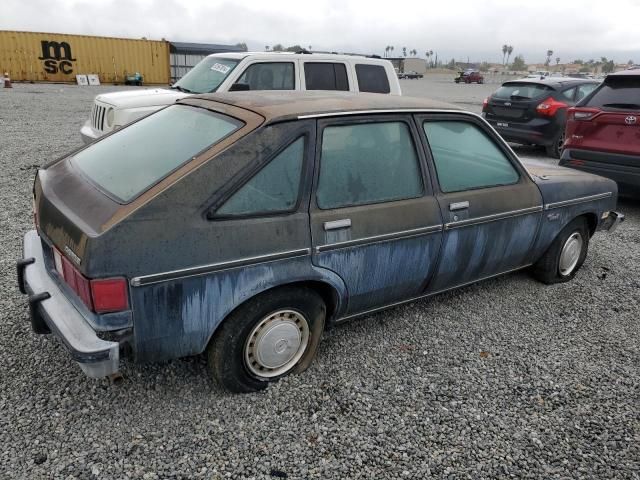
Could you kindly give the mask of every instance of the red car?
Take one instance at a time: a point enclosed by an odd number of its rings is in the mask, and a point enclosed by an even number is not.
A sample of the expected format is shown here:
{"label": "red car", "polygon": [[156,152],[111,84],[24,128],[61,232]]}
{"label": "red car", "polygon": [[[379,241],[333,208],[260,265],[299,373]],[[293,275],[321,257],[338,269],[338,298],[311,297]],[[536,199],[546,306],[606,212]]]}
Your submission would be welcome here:
{"label": "red car", "polygon": [[640,196],[640,69],[623,71],[608,75],[600,86],[575,107],[568,110],[568,117],[565,135],[566,139],[560,165],[594,173],[615,180],[622,194]]}
{"label": "red car", "polygon": [[482,74],[478,71],[465,71],[463,72],[459,72],[459,76],[454,79],[455,83],[476,83],[480,84],[484,83],[484,78]]}

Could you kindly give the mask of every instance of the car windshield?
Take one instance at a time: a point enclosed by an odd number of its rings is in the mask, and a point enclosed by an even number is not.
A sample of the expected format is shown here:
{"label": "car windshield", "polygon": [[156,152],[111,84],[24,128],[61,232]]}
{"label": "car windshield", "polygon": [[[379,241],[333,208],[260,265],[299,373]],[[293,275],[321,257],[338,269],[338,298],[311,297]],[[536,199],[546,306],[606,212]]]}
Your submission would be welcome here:
{"label": "car windshield", "polygon": [[532,99],[538,98],[553,90],[548,86],[535,83],[508,83],[503,85],[492,95],[496,98],[507,99],[515,98]]}
{"label": "car windshield", "polygon": [[199,108],[182,105],[174,105],[161,110],[110,135],[80,151],[71,158],[71,163],[102,190],[119,201],[126,203],[130,201],[203,151],[243,126],[242,122],[231,117]]}
{"label": "car windshield", "polygon": [[216,57],[206,57],[171,87],[182,91],[186,93],[197,93],[197,94],[214,92],[233,70],[239,62],[239,59],[231,59]]}
{"label": "car windshield", "polygon": [[611,109],[637,109],[640,102],[640,76],[636,77],[609,77],[592,96],[581,105],[583,106]]}

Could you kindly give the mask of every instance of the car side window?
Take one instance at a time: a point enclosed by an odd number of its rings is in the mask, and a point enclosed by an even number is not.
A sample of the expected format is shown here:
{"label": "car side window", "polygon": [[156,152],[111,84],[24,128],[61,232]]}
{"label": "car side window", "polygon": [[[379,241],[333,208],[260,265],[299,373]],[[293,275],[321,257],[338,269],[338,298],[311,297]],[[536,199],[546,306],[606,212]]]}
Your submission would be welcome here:
{"label": "car side window", "polygon": [[247,215],[290,211],[294,208],[297,202],[304,156],[305,137],[300,137],[277,155],[265,166],[227,200],[216,212],[216,216],[226,216]]}
{"label": "car side window", "polygon": [[255,63],[248,66],[236,83],[248,85],[250,90],[295,90],[294,62],[264,62],[262,63]]}
{"label": "car side window", "polygon": [[305,62],[304,65],[305,74],[306,90],[326,90],[349,91],[349,87],[346,67],[344,63],[314,62]]}
{"label": "car side window", "polygon": [[574,100],[574,98],[576,91],[576,87],[575,87],[562,91],[562,96],[566,98],[567,100],[572,101]]}
{"label": "car side window", "polygon": [[383,93],[390,93],[390,87],[387,75],[384,67],[380,65],[356,64],[355,67],[359,90],[360,92]]}
{"label": "car side window", "polygon": [[423,186],[419,161],[409,127],[404,122],[394,121],[362,124],[354,124],[325,127],[322,136],[320,170],[316,196],[318,206],[322,210],[420,197],[423,192]]}
{"label": "car side window", "polygon": [[473,123],[462,121],[425,121],[423,126],[432,154],[441,190],[446,193],[495,186],[514,184],[519,181],[519,175],[517,171],[503,152],[488,135]]}
{"label": "car side window", "polygon": [[576,103],[584,98],[594,90],[598,85],[599,84],[584,84],[578,86],[576,95],[575,99]]}

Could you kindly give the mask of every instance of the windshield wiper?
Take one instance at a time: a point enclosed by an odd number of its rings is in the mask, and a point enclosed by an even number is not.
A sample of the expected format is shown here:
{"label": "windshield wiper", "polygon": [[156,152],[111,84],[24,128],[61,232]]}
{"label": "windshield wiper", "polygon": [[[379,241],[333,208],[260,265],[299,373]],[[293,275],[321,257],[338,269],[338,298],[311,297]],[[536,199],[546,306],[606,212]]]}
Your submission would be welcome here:
{"label": "windshield wiper", "polygon": [[629,103],[610,103],[608,104],[604,104],[601,106],[605,107],[623,109],[640,109],[640,105],[639,104]]}
{"label": "windshield wiper", "polygon": [[169,88],[174,89],[176,89],[184,93],[195,93],[190,90],[178,85],[173,85]]}

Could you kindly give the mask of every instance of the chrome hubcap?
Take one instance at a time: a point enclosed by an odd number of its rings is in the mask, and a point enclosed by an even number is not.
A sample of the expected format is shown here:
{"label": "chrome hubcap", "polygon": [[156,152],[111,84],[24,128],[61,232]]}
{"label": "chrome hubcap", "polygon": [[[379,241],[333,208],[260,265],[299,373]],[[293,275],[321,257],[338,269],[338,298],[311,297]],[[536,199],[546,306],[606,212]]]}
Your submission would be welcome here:
{"label": "chrome hubcap", "polygon": [[291,310],[279,310],[265,317],[254,327],[247,340],[244,351],[245,363],[250,372],[259,377],[275,377],[285,373],[295,366],[305,352],[309,339],[309,327],[306,318],[298,312]]}
{"label": "chrome hubcap", "polygon": [[579,260],[583,244],[582,236],[579,232],[575,232],[569,236],[562,249],[559,262],[559,271],[561,275],[566,276],[570,274],[575,268]]}

